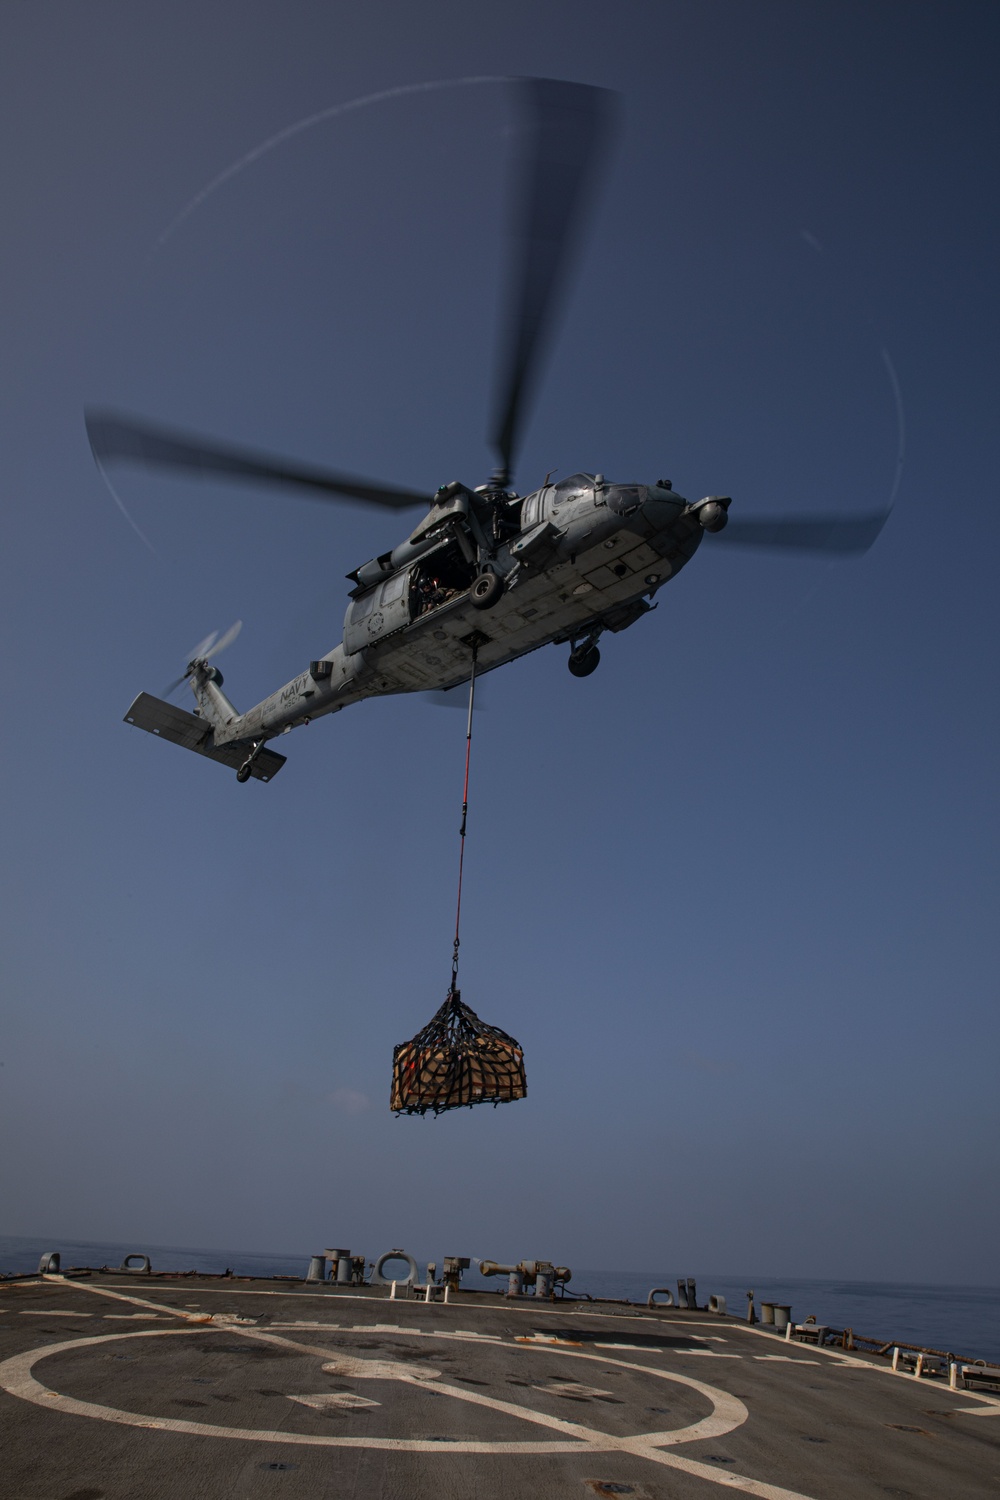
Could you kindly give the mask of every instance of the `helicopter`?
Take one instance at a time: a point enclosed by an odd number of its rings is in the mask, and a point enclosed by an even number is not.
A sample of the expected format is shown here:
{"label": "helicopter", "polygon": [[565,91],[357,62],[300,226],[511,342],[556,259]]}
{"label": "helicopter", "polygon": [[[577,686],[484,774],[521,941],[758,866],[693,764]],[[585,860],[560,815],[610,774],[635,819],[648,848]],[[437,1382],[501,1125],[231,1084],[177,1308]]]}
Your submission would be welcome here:
{"label": "helicopter", "polygon": [[[569,646],[568,668],[575,677],[589,676],[599,664],[601,635],[627,630],[654,609],[656,594],[690,562],[707,535],[716,543],[840,554],[863,553],[873,544],[890,512],[729,519],[731,497],[715,494],[689,501],[664,477],[652,483],[611,482],[601,473],[580,472],[521,495],[511,487],[517,450],[573,252],[614,123],[616,96],[604,89],[568,81],[526,77],[513,81],[521,128],[510,281],[492,443],[498,462],[488,481],[473,488],[455,479],[429,494],[233,447],[103,410],[88,409],[85,424],[98,468],[125,462],[209,479],[226,478],[291,489],[315,498],[426,512],[404,541],[349,572],[350,588],[342,641],[250,710],[241,714],[223,691],[223,675],[211,661],[235,636],[238,627],[200,643],[165,699],[141,692],[125,715],[126,722],[235,769],[238,781],[270,781],[286,761],[267,744],[293,729],[370,697],[448,690],[550,643]],[[166,700],[186,680],[197,703],[192,714]]]}

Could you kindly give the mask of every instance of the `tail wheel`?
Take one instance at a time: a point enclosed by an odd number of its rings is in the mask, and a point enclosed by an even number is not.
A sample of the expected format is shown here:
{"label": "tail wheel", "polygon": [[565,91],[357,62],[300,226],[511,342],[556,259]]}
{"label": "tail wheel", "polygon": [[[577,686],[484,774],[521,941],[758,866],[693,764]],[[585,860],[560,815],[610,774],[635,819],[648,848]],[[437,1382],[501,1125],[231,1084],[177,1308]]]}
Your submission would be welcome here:
{"label": "tail wheel", "polygon": [[577,677],[587,677],[595,671],[600,661],[600,653],[599,648],[595,645],[579,652],[572,652],[568,660],[568,666],[571,674]]}
{"label": "tail wheel", "polygon": [[489,570],[484,570],[475,578],[470,591],[470,599],[473,606],[480,610],[488,610],[494,607],[499,601],[504,589],[503,580],[495,573]]}

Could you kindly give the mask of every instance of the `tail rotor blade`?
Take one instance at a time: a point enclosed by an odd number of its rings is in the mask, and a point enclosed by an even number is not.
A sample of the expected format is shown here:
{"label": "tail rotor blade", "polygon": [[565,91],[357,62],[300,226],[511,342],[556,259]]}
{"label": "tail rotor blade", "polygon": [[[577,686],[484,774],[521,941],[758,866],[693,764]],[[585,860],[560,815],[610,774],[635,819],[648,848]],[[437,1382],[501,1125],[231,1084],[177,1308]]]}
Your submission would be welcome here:
{"label": "tail rotor blade", "polygon": [[214,645],[203,653],[206,660],[219,654],[236,640],[242,628],[242,620],[237,619]]}
{"label": "tail rotor blade", "polygon": [[504,485],[511,476],[525,415],[558,302],[568,277],[575,244],[581,233],[591,189],[610,138],[616,96],[607,90],[576,83],[546,79],[528,78],[518,81],[522,139],[513,230],[513,252],[493,439],[499,462],[497,481]]}
{"label": "tail rotor blade", "polygon": [[193,664],[200,661],[206,661],[222,652],[235,641],[242,628],[242,620],[236,620],[220,638],[218,630],[212,632],[193,648],[188,657],[189,666],[184,673],[162,692],[161,696],[166,700],[191,676]]}
{"label": "tail rotor blade", "polygon": [[210,651],[217,639],[219,633],[217,630],[212,632],[199,643],[189,654],[187,660],[192,662],[204,657]]}

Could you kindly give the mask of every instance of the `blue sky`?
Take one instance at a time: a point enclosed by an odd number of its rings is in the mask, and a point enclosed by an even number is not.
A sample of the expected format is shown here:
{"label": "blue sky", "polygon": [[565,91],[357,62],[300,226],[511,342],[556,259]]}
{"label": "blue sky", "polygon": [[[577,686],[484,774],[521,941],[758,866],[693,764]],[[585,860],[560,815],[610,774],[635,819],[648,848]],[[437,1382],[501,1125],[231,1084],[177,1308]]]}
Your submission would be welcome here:
{"label": "blue sky", "polygon": [[[997,13],[979,4],[624,3],[269,5],[139,3],[16,7],[5,17],[0,72],[4,716],[2,1096],[6,1233],[311,1251],[329,1244],[705,1273],[995,1281],[997,1076],[996,283]],[[874,550],[859,562],[780,558],[705,546],[646,621],[605,643],[600,671],[578,682],[553,648],[492,676],[475,743],[463,952],[464,998],[525,1045],[529,1099],[421,1122],[387,1112],[391,1048],[427,1021],[447,986],[464,720],[406,699],[361,706],[288,737],[289,764],[272,786],[250,784],[121,724],[136,691],[160,692],[208,630],[246,622],[222,665],[235,703],[247,708],[339,640],[348,570],[399,541],[406,519],[122,471],[116,486],[152,550],[127,525],[92,466],[81,413],[92,402],[415,487],[485,479],[512,115],[500,84],[405,96],[305,130],[231,177],[160,243],[169,224],[221,172],[290,124],[350,99],[417,82],[515,74],[567,77],[620,91],[623,126],[518,468],[522,492],[553,468],[734,495],[732,514],[878,509],[896,483],[900,432],[885,350],[902,390],[906,459],[895,512]]]}

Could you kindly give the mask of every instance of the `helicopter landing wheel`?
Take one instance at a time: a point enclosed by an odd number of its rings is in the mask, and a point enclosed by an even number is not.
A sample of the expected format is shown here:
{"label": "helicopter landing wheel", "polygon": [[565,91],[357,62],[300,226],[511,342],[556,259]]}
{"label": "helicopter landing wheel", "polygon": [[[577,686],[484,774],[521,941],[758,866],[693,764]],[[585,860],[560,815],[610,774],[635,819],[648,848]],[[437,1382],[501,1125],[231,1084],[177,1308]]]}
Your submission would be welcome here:
{"label": "helicopter landing wheel", "polygon": [[492,608],[499,602],[504,590],[503,580],[495,573],[488,569],[484,569],[475,579],[470,590],[470,600],[473,606],[480,610],[487,610]]}
{"label": "helicopter landing wheel", "polygon": [[242,784],[248,781],[252,774],[252,762],[248,760],[241,765],[237,771],[237,781]]}
{"label": "helicopter landing wheel", "polygon": [[600,652],[597,646],[593,645],[579,652],[575,651],[570,654],[568,661],[568,668],[572,675],[580,678],[588,676],[595,671],[600,661]]}

